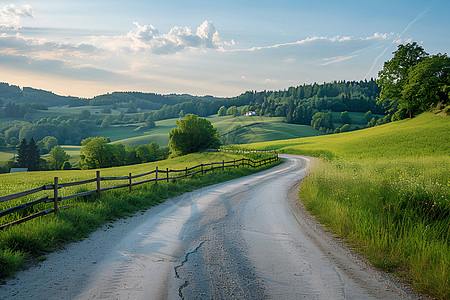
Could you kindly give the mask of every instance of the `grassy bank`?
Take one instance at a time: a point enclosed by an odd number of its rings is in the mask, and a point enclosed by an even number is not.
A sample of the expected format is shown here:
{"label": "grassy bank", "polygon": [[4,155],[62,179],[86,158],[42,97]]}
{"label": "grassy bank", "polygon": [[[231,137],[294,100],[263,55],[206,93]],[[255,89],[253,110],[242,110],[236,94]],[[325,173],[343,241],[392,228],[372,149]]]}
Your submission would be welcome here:
{"label": "grassy bank", "polygon": [[[71,200],[63,205],[71,205],[69,209],[59,211],[56,215],[52,214],[12,227],[0,232],[0,278],[12,274],[19,268],[28,262],[45,258],[45,253],[57,249],[65,243],[82,239],[104,224],[115,219],[131,215],[138,210],[144,210],[161,202],[168,198],[202,187],[236,178],[260,171],[266,168],[249,169],[245,168],[240,168],[223,172],[218,170],[203,176],[196,176],[168,183],[146,184],[134,188],[132,193],[122,190],[118,190],[102,193],[100,197],[92,196]],[[201,163],[208,163],[213,161],[232,160],[240,157],[232,154],[214,153],[202,153],[189,155],[155,163],[107,169],[101,171],[107,176],[124,176],[125,172],[142,173],[156,166],[173,169],[188,167]],[[92,174],[83,174],[74,170],[65,172],[39,172],[23,174],[9,174],[1,175],[2,195],[43,184],[49,184],[47,179],[53,176],[61,176],[66,182],[92,178]],[[8,201],[8,207],[13,205]]]}
{"label": "grassy bank", "polygon": [[434,115],[427,113],[416,118],[359,131],[334,135],[248,145],[254,149],[277,149],[281,152],[322,156],[327,159],[322,160],[312,173],[303,183],[300,192],[300,198],[307,208],[331,230],[344,239],[367,257],[375,266],[398,275],[412,284],[416,290],[440,299],[449,299],[450,257],[450,173],[449,140],[450,122],[448,117]]}

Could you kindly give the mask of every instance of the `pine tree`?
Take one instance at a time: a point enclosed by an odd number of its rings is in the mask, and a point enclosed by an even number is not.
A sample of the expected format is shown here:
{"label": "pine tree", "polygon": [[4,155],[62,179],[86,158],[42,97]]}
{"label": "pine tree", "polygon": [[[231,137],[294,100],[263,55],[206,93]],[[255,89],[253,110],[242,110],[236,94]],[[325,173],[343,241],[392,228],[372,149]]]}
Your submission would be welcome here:
{"label": "pine tree", "polygon": [[40,157],[39,150],[34,139],[32,137],[29,143],[27,143],[26,139],[23,139],[20,144],[18,148],[18,156],[17,163],[18,161],[18,166],[22,168],[27,168],[31,171],[35,171],[39,170],[39,165]]}
{"label": "pine tree", "polygon": [[28,145],[26,139],[22,139],[18,147],[18,154],[17,159],[18,167],[23,168],[27,168],[28,166],[28,159],[27,161],[28,155],[27,156],[28,149]]}

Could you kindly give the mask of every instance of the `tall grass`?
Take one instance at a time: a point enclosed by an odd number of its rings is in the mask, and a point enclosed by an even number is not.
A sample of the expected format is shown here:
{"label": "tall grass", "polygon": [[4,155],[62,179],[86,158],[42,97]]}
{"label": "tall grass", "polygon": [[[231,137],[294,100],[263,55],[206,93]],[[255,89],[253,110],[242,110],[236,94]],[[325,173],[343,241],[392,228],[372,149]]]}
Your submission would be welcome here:
{"label": "tall grass", "polygon": [[307,208],[336,233],[347,240],[370,259],[375,266],[397,274],[410,281],[418,291],[426,292],[435,297],[444,299],[450,297],[449,288],[450,249],[449,245],[450,225],[450,188],[448,174],[449,156],[438,158],[402,159],[393,164],[391,160],[365,160],[355,161],[341,160],[325,161],[303,182],[300,197]]}
{"label": "tall grass", "polygon": [[359,131],[318,137],[245,145],[249,148],[264,150],[275,149],[280,152],[317,156],[324,158],[304,182],[299,193],[300,198],[307,208],[332,231],[342,237],[368,258],[375,266],[394,273],[411,282],[416,290],[440,299],[450,299],[449,281],[450,277],[450,155],[450,118],[426,113],[411,120],[406,120]]}
{"label": "tall grass", "polygon": [[[247,168],[228,169],[224,171],[216,170],[201,176],[196,176],[169,182],[161,181],[156,185],[152,183],[134,187],[132,193],[124,190],[116,190],[102,193],[99,198],[95,195],[70,200],[63,205],[70,204],[70,208],[66,210],[61,210],[56,214],[47,215],[19,225],[10,227],[0,232],[0,278],[14,273],[19,267],[43,254],[56,249],[65,243],[82,239],[105,223],[125,216],[129,216],[139,210],[146,209],[159,203],[166,199],[198,188],[236,178],[260,171],[270,166],[253,169]],[[232,160],[241,156],[219,153],[201,153],[176,158],[171,160],[159,162],[160,167],[164,166],[170,169],[180,169],[202,163],[225,160]],[[10,175],[10,180],[1,180],[2,188],[7,188],[8,192],[22,191],[26,187],[35,187],[44,184],[50,184],[43,171],[35,174]],[[131,170],[124,167],[104,169],[105,176],[114,176],[125,175],[123,170]],[[65,175],[65,179],[72,181],[84,179],[79,172],[73,172],[54,173],[50,175]],[[131,166],[136,173],[143,173],[142,168],[148,170],[149,164]],[[20,178],[20,184],[14,187],[13,182]],[[19,215],[13,214],[10,218],[17,219]],[[88,178],[92,178],[92,174],[85,174]],[[13,206],[9,201],[7,206]],[[8,179],[8,175],[3,177]]]}

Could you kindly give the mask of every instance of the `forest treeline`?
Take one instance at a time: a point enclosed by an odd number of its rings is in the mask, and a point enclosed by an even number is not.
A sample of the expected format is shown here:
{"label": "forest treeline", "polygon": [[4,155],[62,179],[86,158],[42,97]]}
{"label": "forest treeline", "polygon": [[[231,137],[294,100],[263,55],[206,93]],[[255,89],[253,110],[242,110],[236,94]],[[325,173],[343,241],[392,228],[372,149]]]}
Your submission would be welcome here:
{"label": "forest treeline", "polygon": [[[17,146],[20,140],[34,138],[37,142],[48,136],[55,136],[61,144],[80,144],[83,139],[92,135],[98,127],[127,124],[139,124],[150,129],[154,125],[154,121],[185,116],[187,114],[193,114],[203,117],[215,114],[225,109],[226,114],[241,115],[251,111],[257,114],[267,116],[285,117],[288,123],[311,125],[328,133],[335,132],[332,122],[321,120],[317,121],[318,117],[330,118],[327,112],[370,112],[375,115],[386,113],[383,105],[376,101],[381,90],[374,79],[367,81],[338,81],[320,84],[306,84],[278,91],[248,91],[236,97],[222,98],[207,96],[176,95],[178,94],[162,95],[153,93],[131,92],[115,92],[94,97],[89,99],[59,96],[51,92],[30,88],[23,88],[5,83],[0,83],[0,118],[7,118],[0,126],[0,145]],[[100,114],[91,114],[87,109],[76,115],[63,115],[43,118],[36,120],[34,116],[37,111],[45,111],[50,107],[65,105],[72,107],[82,106],[103,107]],[[120,114],[112,114],[112,110],[120,109]],[[371,124],[376,125],[376,117]],[[377,123],[383,123],[381,119]]]}

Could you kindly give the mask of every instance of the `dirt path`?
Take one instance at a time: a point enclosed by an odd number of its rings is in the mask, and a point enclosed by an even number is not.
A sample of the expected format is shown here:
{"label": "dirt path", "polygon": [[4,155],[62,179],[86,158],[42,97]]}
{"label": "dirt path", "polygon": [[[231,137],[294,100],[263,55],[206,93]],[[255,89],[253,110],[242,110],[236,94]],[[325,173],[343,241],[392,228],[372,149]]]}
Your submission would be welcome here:
{"label": "dirt path", "polygon": [[297,199],[297,184],[307,173],[311,158],[285,155],[286,163],[264,172],[205,188],[170,199],[160,205],[132,218],[121,220],[94,233],[84,241],[70,245],[64,250],[50,254],[47,260],[34,267],[18,273],[16,277],[0,287],[0,299],[422,299],[390,276],[371,267],[365,261],[328,233],[307,213]]}

